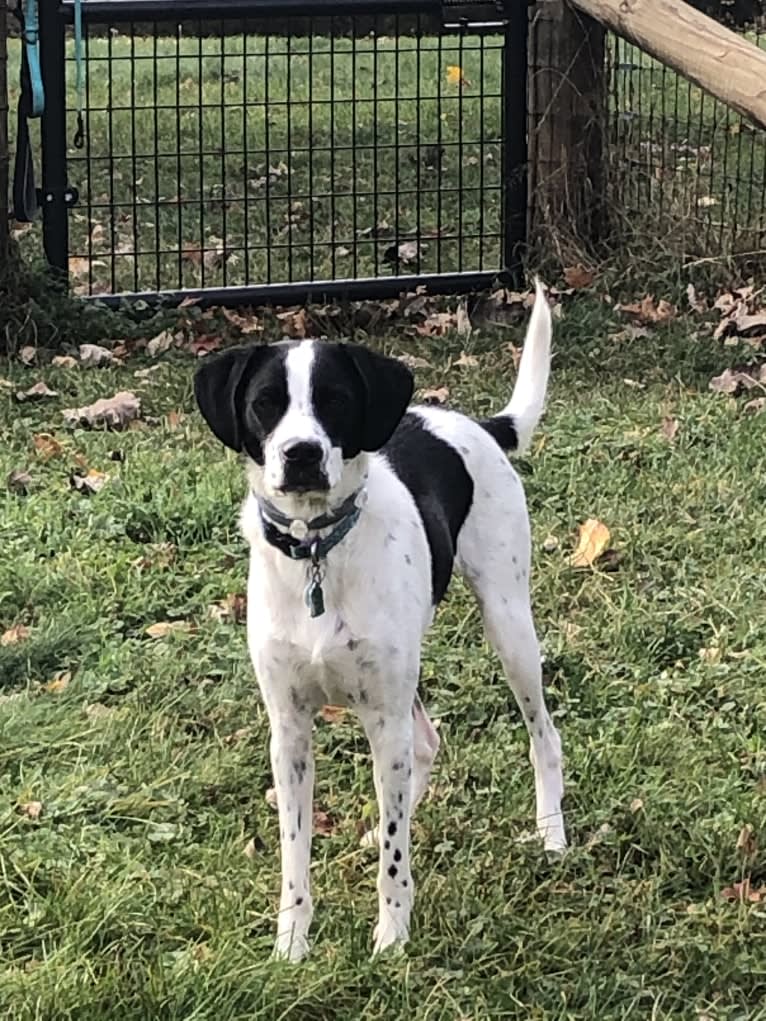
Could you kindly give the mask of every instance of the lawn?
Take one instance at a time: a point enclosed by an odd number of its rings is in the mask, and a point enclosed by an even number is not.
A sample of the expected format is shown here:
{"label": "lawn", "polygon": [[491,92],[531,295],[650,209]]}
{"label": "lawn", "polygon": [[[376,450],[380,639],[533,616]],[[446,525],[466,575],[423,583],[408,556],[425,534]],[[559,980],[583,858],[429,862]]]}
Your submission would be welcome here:
{"label": "lawn", "polygon": [[[278,893],[278,820],[264,797],[270,785],[266,722],[246,654],[244,626],[212,608],[245,590],[246,552],[235,523],[244,485],[239,465],[209,435],[192,403],[190,355],[130,356],[123,366],[92,369],[2,363],[0,478],[19,468],[29,472],[28,493],[3,490],[0,523],[0,634],[17,629],[0,647],[0,1014],[21,1021],[304,1019],[461,1019],[755,1021],[766,1018],[764,959],[766,808],[766,571],[765,416],[707,388],[711,375],[750,356],[711,340],[696,317],[679,316],[632,341],[607,339],[624,324],[608,305],[586,294],[569,300],[557,325],[550,405],[530,456],[520,461],[534,527],[534,606],[544,648],[548,698],[564,740],[570,852],[550,862],[533,839],[533,784],[524,727],[482,634],[478,610],[463,585],[455,582],[424,647],[421,691],[432,716],[441,721],[442,748],[430,795],[415,816],[413,865],[417,890],[412,938],[407,955],[370,962],[376,865],[357,837],[371,807],[372,779],[365,741],[351,716],[316,722],[317,808],[326,814],[314,842],[315,927],[312,957],[298,969],[269,961]],[[509,393],[520,326],[415,341],[402,324],[357,339],[428,359],[417,384],[448,387],[452,404],[480,413],[501,407]],[[142,398],[144,427],[119,433],[67,428],[60,412],[123,389]],[[585,571],[568,566],[577,525],[592,516],[609,526],[615,555]],[[72,488],[69,475],[89,468],[109,475],[101,490],[88,496]],[[18,404],[11,393],[43,378],[59,397]],[[179,621],[164,637],[149,637],[148,627]],[[479,364],[454,364],[466,345]]]}

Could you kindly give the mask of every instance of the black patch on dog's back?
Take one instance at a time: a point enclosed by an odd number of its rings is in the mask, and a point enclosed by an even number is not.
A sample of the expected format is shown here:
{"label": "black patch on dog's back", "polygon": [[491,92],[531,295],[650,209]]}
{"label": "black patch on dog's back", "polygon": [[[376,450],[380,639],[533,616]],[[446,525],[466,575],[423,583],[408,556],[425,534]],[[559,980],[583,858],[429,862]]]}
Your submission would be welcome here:
{"label": "black patch on dog's back", "polygon": [[479,425],[496,441],[503,451],[515,451],[518,446],[518,437],[513,417],[509,415],[499,415],[492,418],[479,421]]}
{"label": "black patch on dog's back", "polygon": [[407,486],[418,508],[430,548],[432,568],[432,600],[434,605],[439,603],[447,590],[452,572],[458,534],[472,505],[474,485],[461,457],[450,445],[433,434],[418,414],[410,412],[404,416],[391,438],[382,451],[399,479]]}

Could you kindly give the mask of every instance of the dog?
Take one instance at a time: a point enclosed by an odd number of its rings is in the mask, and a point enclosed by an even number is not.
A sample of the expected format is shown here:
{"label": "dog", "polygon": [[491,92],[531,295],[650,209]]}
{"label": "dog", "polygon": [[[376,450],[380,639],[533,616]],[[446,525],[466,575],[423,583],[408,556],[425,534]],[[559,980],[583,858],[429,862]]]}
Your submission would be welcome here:
{"label": "dog", "polygon": [[354,344],[303,340],[236,348],[204,358],[195,376],[195,394],[201,413],[220,442],[244,456],[249,489],[241,514],[241,527],[250,549],[247,634],[250,653],[270,723],[270,751],[279,815],[282,878],[275,955],[297,962],[308,952],[312,902],[309,879],[313,789],[312,722],[316,710],[328,702],[354,708],[371,746],[378,807],[378,920],[373,935],[373,955],[408,940],[414,892],[410,861],[410,826],[413,811],[426,791],[440,740],[417,693],[422,639],[456,567],[478,598],[488,639],[498,654],[530,735],[530,755],[535,777],[537,828],[546,850],[560,852],[566,847],[560,738],[544,703],[539,649],[530,604],[530,529],[523,486],[506,453],[525,449],[543,410],[550,365],[551,313],[539,282],[511,400],[497,416],[479,421],[438,406],[411,406],[413,375],[402,362]]}

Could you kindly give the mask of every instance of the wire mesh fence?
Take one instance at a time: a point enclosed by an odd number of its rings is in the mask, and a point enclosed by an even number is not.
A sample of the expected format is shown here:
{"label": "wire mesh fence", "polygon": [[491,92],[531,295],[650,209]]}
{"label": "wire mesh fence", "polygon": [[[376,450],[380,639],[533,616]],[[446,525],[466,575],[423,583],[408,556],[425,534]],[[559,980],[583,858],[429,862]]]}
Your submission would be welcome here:
{"label": "wire mesh fence", "polygon": [[[634,46],[615,36],[607,37],[608,115],[606,154],[607,194],[612,226],[619,235],[639,235],[689,259],[717,258],[732,255],[751,259],[766,258],[766,133]],[[739,20],[725,7],[710,12],[762,49],[766,49],[766,3],[749,3]]]}
{"label": "wire mesh fence", "polygon": [[[299,31],[290,17],[280,19],[280,35],[252,34],[242,22],[210,17],[173,26],[120,24],[110,31],[86,31],[85,147],[68,151],[69,178],[79,191],[79,203],[70,213],[69,264],[81,292],[93,295],[386,277],[399,274],[438,275],[502,271],[507,250],[504,209],[508,179],[523,179],[523,164],[508,166],[504,88],[506,38],[501,21],[488,30],[429,33],[421,17],[379,16],[365,35],[339,30],[334,18],[300,18]],[[67,136],[75,134],[74,51],[67,43]]]}

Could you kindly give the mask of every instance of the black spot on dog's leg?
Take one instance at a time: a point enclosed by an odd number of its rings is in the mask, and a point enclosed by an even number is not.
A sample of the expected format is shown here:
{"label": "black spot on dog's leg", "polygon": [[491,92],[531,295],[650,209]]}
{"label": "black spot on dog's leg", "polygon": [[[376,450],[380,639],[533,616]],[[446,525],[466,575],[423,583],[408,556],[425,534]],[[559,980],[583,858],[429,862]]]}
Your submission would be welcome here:
{"label": "black spot on dog's leg", "polygon": [[393,878],[397,875],[398,871],[397,866],[392,864],[388,869],[388,873],[391,878]]}

